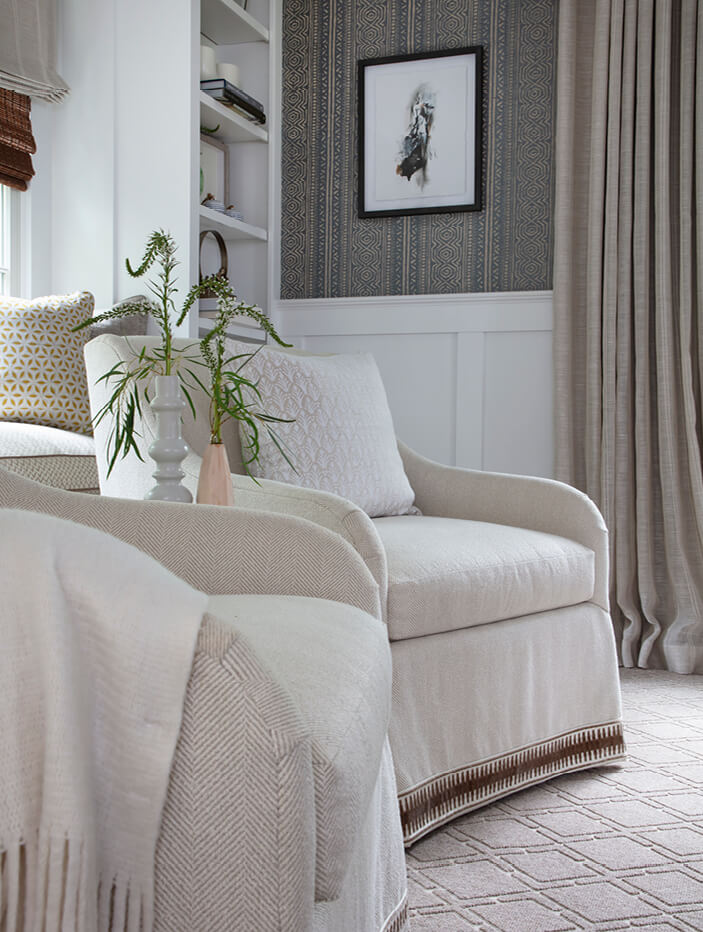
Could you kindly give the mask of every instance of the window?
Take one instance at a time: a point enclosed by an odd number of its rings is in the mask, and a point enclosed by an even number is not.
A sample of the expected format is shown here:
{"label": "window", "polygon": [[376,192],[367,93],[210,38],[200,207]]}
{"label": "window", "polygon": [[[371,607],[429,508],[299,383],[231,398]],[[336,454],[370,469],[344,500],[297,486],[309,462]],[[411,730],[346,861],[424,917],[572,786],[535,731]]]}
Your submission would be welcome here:
{"label": "window", "polygon": [[18,272],[19,256],[19,230],[18,226],[19,206],[17,199],[18,193],[3,185],[0,185],[0,296],[8,295],[19,292],[20,285]]}
{"label": "window", "polygon": [[0,185],[0,295],[5,295],[9,294],[10,265],[10,230],[11,226],[10,207],[10,190],[3,185]]}

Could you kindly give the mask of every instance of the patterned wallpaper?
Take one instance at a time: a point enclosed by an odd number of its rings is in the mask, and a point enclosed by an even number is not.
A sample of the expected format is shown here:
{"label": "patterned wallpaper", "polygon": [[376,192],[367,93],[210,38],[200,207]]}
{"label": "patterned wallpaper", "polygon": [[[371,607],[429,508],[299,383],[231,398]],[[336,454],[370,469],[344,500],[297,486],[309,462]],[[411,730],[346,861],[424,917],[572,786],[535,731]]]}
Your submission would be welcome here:
{"label": "patterned wallpaper", "polygon": [[[283,0],[283,82],[281,295],[286,298],[448,293],[551,288],[553,171],[552,150],[557,0]],[[362,58],[469,46],[484,45],[484,211],[360,220],[357,213],[357,129],[356,62]]]}

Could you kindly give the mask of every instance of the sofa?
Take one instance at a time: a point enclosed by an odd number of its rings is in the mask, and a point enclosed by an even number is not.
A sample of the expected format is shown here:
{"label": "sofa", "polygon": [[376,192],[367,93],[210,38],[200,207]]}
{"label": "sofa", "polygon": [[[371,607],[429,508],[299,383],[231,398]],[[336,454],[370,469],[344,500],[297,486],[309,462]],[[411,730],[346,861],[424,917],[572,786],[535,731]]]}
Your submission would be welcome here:
{"label": "sofa", "polygon": [[[247,510],[110,499],[49,488],[0,468],[0,508],[25,510],[100,530],[150,555],[177,576],[209,596],[194,655],[155,855],[154,929],[258,931],[399,932],[407,927],[405,864],[393,769],[387,738],[391,682],[390,658],[375,582],[358,552],[339,536],[303,519]],[[4,735],[3,747],[13,750],[12,735]]]}
{"label": "sofa", "polygon": [[[128,318],[93,323],[87,332],[73,333],[68,329],[94,312],[93,296],[86,292],[77,292],[72,295],[43,297],[31,301],[15,298],[3,298],[0,306],[0,383],[0,467],[45,484],[67,490],[100,494],[94,441],[91,433],[84,433],[90,428],[87,393],[83,369],[82,347],[86,339],[105,333],[136,337],[147,333],[147,317],[143,313]],[[70,429],[56,424],[66,420],[64,407],[74,394]],[[145,296],[135,295],[125,299],[126,304],[142,300]],[[62,392],[55,389],[63,383],[69,386]]]}
{"label": "sofa", "polygon": [[[615,642],[609,613],[607,529],[598,510],[585,495],[563,484],[545,479],[504,475],[444,466],[424,458],[399,441],[400,456],[420,513],[371,518],[352,502],[329,492],[242,475],[241,445],[231,422],[223,438],[228,450],[236,507],[301,518],[324,527],[358,552],[375,583],[393,658],[393,689],[390,735],[405,842],[408,846],[453,817],[560,773],[618,762],[625,757]],[[124,498],[141,498],[152,485],[152,466],[132,455],[119,459],[108,477],[106,452],[111,425],[106,417],[95,431],[101,492]],[[156,338],[132,340],[105,334],[86,344],[85,355],[92,411],[99,411],[107,400],[106,385],[97,379],[120,361],[127,362],[142,345],[153,346]],[[185,411],[182,433],[191,450],[183,463],[185,485],[195,492],[202,454],[208,441],[208,398],[204,392],[191,392],[197,416]],[[146,446],[155,435],[153,412],[144,404],[136,426]],[[189,345],[189,340],[176,340],[177,349]]]}
{"label": "sofa", "polygon": [[12,421],[0,421],[0,467],[22,476],[56,488],[99,495],[99,483],[94,438],[89,435],[49,426]]}

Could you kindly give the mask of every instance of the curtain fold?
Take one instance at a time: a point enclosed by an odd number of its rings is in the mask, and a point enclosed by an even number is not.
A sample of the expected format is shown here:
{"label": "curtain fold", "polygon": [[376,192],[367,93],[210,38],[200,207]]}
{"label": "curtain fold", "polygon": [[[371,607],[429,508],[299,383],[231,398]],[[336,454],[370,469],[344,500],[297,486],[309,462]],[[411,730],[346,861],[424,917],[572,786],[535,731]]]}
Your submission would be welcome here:
{"label": "curtain fold", "polygon": [[703,374],[703,28],[698,0],[560,0],[557,87],[554,305],[556,476],[583,489],[600,506],[611,533],[611,608],[624,664],[703,673],[703,441],[701,390]]}
{"label": "curtain fold", "polygon": [[56,72],[56,29],[55,0],[0,0],[0,87],[24,95],[50,101],[59,101],[68,93],[69,87]]}

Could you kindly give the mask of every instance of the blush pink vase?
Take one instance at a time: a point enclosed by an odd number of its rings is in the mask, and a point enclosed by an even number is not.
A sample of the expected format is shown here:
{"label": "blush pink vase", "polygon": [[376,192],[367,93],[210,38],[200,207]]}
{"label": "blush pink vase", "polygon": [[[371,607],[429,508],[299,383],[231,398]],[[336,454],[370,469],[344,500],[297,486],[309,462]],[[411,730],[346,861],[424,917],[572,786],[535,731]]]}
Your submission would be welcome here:
{"label": "blush pink vase", "polygon": [[196,502],[201,504],[224,505],[232,506],[234,502],[233,490],[229,463],[226,449],[223,443],[210,443],[206,448],[199,475]]}

